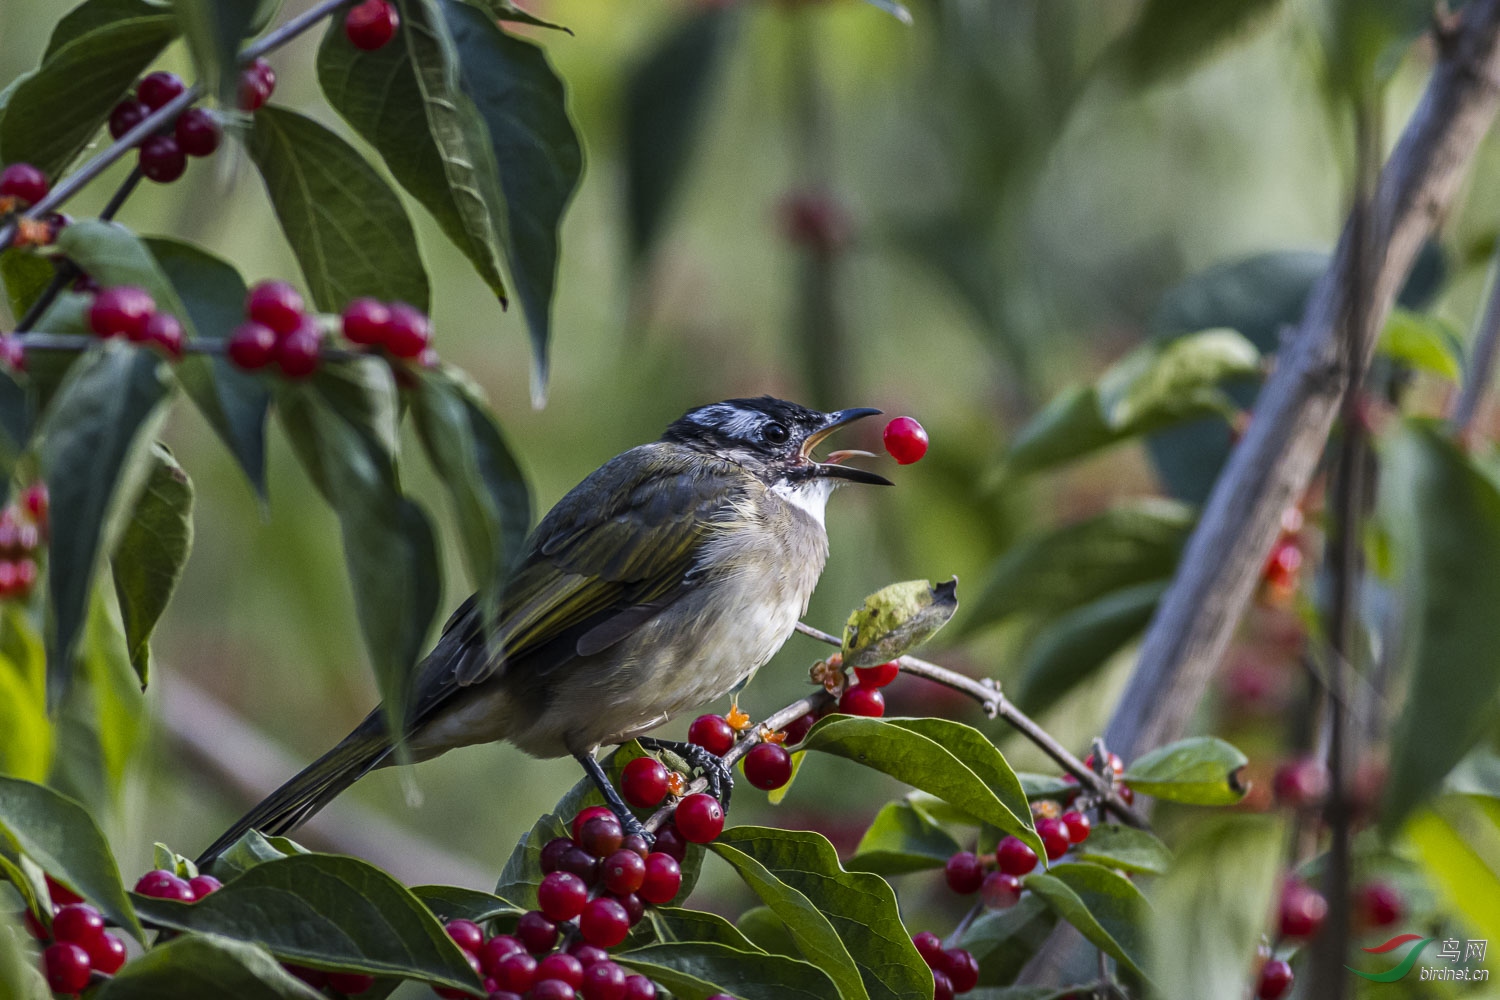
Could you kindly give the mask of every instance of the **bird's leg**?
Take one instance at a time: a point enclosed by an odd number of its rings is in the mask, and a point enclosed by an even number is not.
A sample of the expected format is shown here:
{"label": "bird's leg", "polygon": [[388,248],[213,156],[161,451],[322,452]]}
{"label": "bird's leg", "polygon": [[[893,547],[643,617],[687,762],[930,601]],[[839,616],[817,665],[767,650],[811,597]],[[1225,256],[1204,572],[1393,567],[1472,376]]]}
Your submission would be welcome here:
{"label": "bird's leg", "polygon": [[702,771],[709,784],[709,791],[727,811],[734,786],[734,781],[731,769],[722,759],[700,746],[691,743],[645,738],[638,738],[639,745],[650,751],[663,751],[675,754],[697,770]]}
{"label": "bird's leg", "polygon": [[574,752],[575,759],[579,762],[604,797],[607,805],[620,821],[622,829],[626,835],[637,835],[642,837],[648,845],[654,845],[655,838],[635,816],[623,801],[601,766],[591,752]]}

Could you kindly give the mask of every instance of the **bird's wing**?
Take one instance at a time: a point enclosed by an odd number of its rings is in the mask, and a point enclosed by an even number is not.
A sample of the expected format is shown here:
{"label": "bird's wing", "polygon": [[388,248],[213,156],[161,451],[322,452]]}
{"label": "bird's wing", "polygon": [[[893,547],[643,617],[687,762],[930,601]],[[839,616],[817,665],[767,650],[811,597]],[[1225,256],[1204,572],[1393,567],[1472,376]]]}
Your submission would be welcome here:
{"label": "bird's wing", "polygon": [[456,691],[523,663],[527,671],[547,672],[579,655],[597,652],[622,639],[690,585],[690,575],[710,526],[731,512],[749,483],[739,468],[673,445],[653,444],[632,450],[604,465],[556,504],[529,538],[525,555],[507,583],[494,640],[486,644],[481,613],[472,598],[455,612],[418,679],[414,719],[424,717]]}

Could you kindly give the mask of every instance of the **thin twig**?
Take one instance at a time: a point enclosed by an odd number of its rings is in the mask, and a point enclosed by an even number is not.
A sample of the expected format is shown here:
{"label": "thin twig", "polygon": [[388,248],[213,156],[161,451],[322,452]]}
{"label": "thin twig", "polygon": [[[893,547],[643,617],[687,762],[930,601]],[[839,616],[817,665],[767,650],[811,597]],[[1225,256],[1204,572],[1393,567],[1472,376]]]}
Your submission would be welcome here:
{"label": "thin twig", "polygon": [[1491,378],[1497,349],[1500,345],[1500,246],[1497,246],[1491,272],[1489,295],[1475,335],[1472,353],[1461,392],[1452,414],[1450,424],[1454,434],[1461,438],[1465,436],[1474,420]]}

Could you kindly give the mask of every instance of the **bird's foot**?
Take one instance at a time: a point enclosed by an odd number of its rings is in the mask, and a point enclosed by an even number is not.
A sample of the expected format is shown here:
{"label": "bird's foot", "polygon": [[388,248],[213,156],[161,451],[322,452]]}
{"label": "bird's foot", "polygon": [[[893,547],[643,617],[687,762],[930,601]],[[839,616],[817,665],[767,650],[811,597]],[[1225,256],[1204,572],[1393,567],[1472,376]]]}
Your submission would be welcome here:
{"label": "bird's foot", "polygon": [[650,751],[671,753],[680,758],[696,772],[701,772],[707,781],[709,793],[728,811],[734,785],[734,780],[731,768],[719,757],[702,747],[692,743],[662,740],[651,738],[643,738],[638,740],[642,747]]}
{"label": "bird's foot", "polygon": [[634,814],[623,801],[615,787],[591,753],[576,753],[575,757],[583,767],[605,799],[607,806],[619,821],[624,834],[638,836],[644,839],[648,848],[655,845],[655,837]]}

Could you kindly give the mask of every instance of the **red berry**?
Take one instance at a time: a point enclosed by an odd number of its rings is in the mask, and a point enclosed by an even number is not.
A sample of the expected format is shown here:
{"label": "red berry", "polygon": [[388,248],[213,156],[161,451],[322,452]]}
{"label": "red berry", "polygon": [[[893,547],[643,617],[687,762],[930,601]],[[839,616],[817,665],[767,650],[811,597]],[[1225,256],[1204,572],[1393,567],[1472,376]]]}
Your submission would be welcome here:
{"label": "red berry", "polygon": [[551,920],[557,922],[567,921],[579,915],[588,899],[588,887],[580,877],[569,872],[555,871],[544,877],[537,890],[538,905],[541,912]]}
{"label": "red berry", "polygon": [[259,282],[248,290],[245,305],[246,315],[251,320],[265,325],[278,334],[287,335],[298,329],[304,319],[304,302],[301,295],[287,282],[276,280]]}
{"label": "red berry", "polygon": [[342,330],[346,339],[355,344],[365,346],[374,346],[384,342],[391,319],[391,309],[374,298],[365,297],[352,300],[342,313]]}
{"label": "red berry", "polygon": [[1006,909],[1018,903],[1023,886],[1017,875],[997,870],[986,875],[980,889],[982,899],[985,906],[991,909]]}
{"label": "red berry", "polygon": [[623,968],[611,961],[604,960],[589,964],[584,968],[581,986],[581,992],[584,1000],[621,1000],[625,997],[627,976]]}
{"label": "red berry", "polygon": [[845,689],[838,702],[838,712],[849,715],[878,718],[883,716],[885,709],[884,698],[879,690],[856,684]]}
{"label": "red berry", "polygon": [[637,892],[645,902],[658,905],[667,903],[676,897],[681,885],[681,872],[679,862],[670,855],[658,851],[649,855],[645,862],[645,872],[643,881]]}
{"label": "red berry", "polygon": [[148,117],[152,110],[141,101],[131,98],[126,98],[116,105],[110,115],[108,126],[109,133],[113,139],[119,140]]}
{"label": "red berry", "polygon": [[556,945],[558,930],[555,924],[538,911],[528,911],[522,915],[518,922],[514,934],[526,947],[528,951],[534,954],[540,954],[548,952]]}
{"label": "red berry", "polygon": [[999,843],[996,850],[996,860],[1001,872],[1017,876],[1024,875],[1032,871],[1036,866],[1038,858],[1034,850],[1021,840],[1013,836],[1006,836]]}
{"label": "red berry", "polygon": [[589,943],[602,948],[609,948],[619,944],[628,935],[630,924],[628,912],[620,901],[607,897],[598,897],[588,902],[579,919],[579,928],[583,939]]}
{"label": "red berry", "polygon": [[1275,545],[1262,571],[1263,578],[1268,585],[1276,589],[1286,591],[1295,590],[1303,557],[1301,549],[1295,538],[1283,538]]}
{"label": "red berry", "polygon": [[366,974],[346,972],[328,972],[326,980],[327,986],[344,995],[359,995],[373,988],[375,980],[374,976]]}
{"label": "red berry", "polygon": [[1088,837],[1091,831],[1091,822],[1085,814],[1077,811],[1069,811],[1062,815],[1061,820],[1071,843],[1075,845],[1083,843]]}
{"label": "red berry", "polygon": [[[48,508],[48,493],[45,483],[37,482],[26,489],[22,498],[23,504],[31,517],[39,522],[45,522]],[[57,881],[50,875],[44,875],[44,879],[49,895],[54,906],[65,906],[69,904],[83,902],[83,897]]]}
{"label": "red berry", "polygon": [[1049,861],[1057,860],[1065,854],[1069,848],[1071,843],[1067,828],[1060,819],[1052,818],[1044,818],[1036,821],[1035,830],[1042,841]]}
{"label": "red berry", "polygon": [[1281,1000],[1289,991],[1294,980],[1293,970],[1285,960],[1270,960],[1262,967],[1257,986],[1256,997],[1260,1000]]}
{"label": "red berry", "polygon": [[860,685],[870,688],[883,688],[893,682],[899,674],[899,663],[895,660],[872,667],[856,667],[854,671]]}
{"label": "red berry", "polygon": [[500,959],[491,974],[501,988],[518,993],[526,993],[536,980],[537,960],[530,955],[523,952],[509,954]]}
{"label": "red berry", "polygon": [[1310,938],[1316,936],[1327,914],[1328,903],[1321,893],[1301,882],[1289,881],[1283,888],[1279,910],[1279,929],[1282,936],[1289,938]]}
{"label": "red berry", "polygon": [[168,313],[156,312],[149,317],[141,335],[141,342],[159,347],[168,356],[175,359],[183,355],[184,333],[180,320]]}
{"label": "red berry", "polygon": [[708,843],[715,839],[722,831],[724,823],[724,812],[719,801],[704,792],[685,796],[678,804],[674,813],[674,822],[684,838],[693,843]]}
{"label": "red berry", "polygon": [[143,176],[158,183],[170,183],[180,178],[186,170],[186,156],[173,135],[153,135],[144,140],[139,147],[138,164]]}
{"label": "red berry", "polygon": [[537,978],[541,980],[560,980],[575,990],[583,983],[584,968],[579,959],[572,955],[558,952],[547,956],[538,963]]}
{"label": "red berry", "polygon": [[120,286],[102,291],[94,299],[90,307],[89,316],[90,327],[96,335],[107,338],[122,335],[134,340],[140,339],[148,319],[155,310],[154,300],[145,290],[135,286]]}
{"label": "red berry", "polygon": [[[22,497],[23,506],[34,521],[41,525],[46,524],[49,507],[49,492],[44,482],[36,482],[26,489]],[[79,896],[53,880],[48,875],[47,883],[55,903],[63,904],[82,901]]]}
{"label": "red berry", "polygon": [[52,925],[53,936],[56,940],[74,943],[84,947],[105,933],[105,923],[103,917],[98,910],[87,904],[77,903],[64,906],[54,914]]}
{"label": "red berry", "polygon": [[642,975],[629,975],[626,980],[624,1000],[656,1000],[657,994],[657,989],[654,983],[648,978]]}
{"label": "red berry", "polygon": [[448,936],[466,952],[477,954],[484,942],[484,933],[477,923],[466,919],[455,919],[448,922],[445,927]]}
{"label": "red berry", "polygon": [[646,862],[636,852],[620,849],[604,859],[601,866],[601,880],[605,889],[612,893],[623,895],[637,892],[643,886],[646,873]]}
{"label": "red berry", "polygon": [[289,378],[302,378],[313,373],[318,365],[322,341],[316,322],[309,318],[301,325],[281,339],[276,348],[276,361],[282,373]]}
{"label": "red berry", "polygon": [[405,359],[417,358],[427,348],[431,340],[430,325],[426,314],[410,306],[400,302],[390,305],[390,318],[385,328],[383,346],[394,356]]}
{"label": "red berry", "polygon": [[557,979],[539,979],[527,995],[528,1000],[575,1000],[575,989],[567,983]]}
{"label": "red berry", "polygon": [[621,849],[635,852],[643,861],[650,853],[650,847],[643,836],[636,834],[630,834],[622,839]]}
{"label": "red berry", "polygon": [[265,105],[274,91],[276,82],[276,75],[268,62],[262,58],[256,58],[241,71],[238,87],[238,104],[241,110],[253,112]]}
{"label": "red berry", "polygon": [[600,862],[598,858],[582,848],[575,845],[564,853],[558,864],[558,870],[571,873],[576,875],[589,885],[595,884],[598,879]]}
{"label": "red berry", "polygon": [[15,565],[15,587],[17,595],[23,597],[27,596],[36,580],[38,569],[35,561],[28,558],[18,561]]}
{"label": "red berry", "polygon": [[0,197],[10,197],[25,203],[28,207],[41,201],[49,192],[49,185],[45,175],[42,171],[28,163],[18,162],[5,167],[0,173]]}
{"label": "red berry", "polygon": [[1116,791],[1120,799],[1127,805],[1134,803],[1135,794],[1133,789],[1123,784],[1117,784]]}
{"label": "red berry", "polygon": [[654,847],[655,852],[667,854],[680,864],[686,857],[688,843],[686,839],[674,824],[670,823],[657,831]]}
{"label": "red berry", "polygon": [[579,846],[595,857],[604,858],[619,850],[623,839],[623,832],[618,820],[611,814],[606,816],[595,816],[582,825],[578,840]]}
{"label": "red berry", "polygon": [[43,953],[43,968],[48,985],[55,993],[74,994],[81,992],[89,984],[91,965],[87,952],[79,945],[67,942],[60,942],[47,947]]}
{"label": "red berry", "polygon": [[194,902],[193,890],[188,882],[172,872],[158,869],[147,873],[137,882],[134,891],[144,896],[186,902]]}
{"label": "red berry", "polygon": [[723,716],[715,714],[705,714],[694,720],[688,731],[689,742],[704,748],[716,756],[722,757],[733,747],[735,740],[735,733]]}
{"label": "red berry", "polygon": [[158,70],[142,78],[137,87],[137,98],[153,111],[158,110],[181,94],[186,89],[183,81],[173,73]]}
{"label": "red berry", "polygon": [[495,976],[500,962],[506,957],[513,954],[526,954],[526,948],[519,939],[511,935],[500,934],[489,939],[483,944],[478,953],[483,973],[488,976]]}
{"label": "red berry", "polygon": [[783,787],[792,779],[792,762],[790,753],[781,745],[776,743],[763,742],[755,745],[745,756],[743,762],[744,774],[751,785],[763,790],[771,790]]}
{"label": "red berry", "polygon": [[349,10],[345,20],[345,33],[355,47],[367,51],[377,50],[387,44],[393,37],[399,24],[399,16],[388,0],[365,0]]}
{"label": "red berry", "polygon": [[222,130],[210,112],[202,108],[194,107],[186,110],[180,115],[174,127],[174,135],[181,150],[187,155],[193,157],[207,157],[217,150],[222,137]]}
{"label": "red berry", "polygon": [[29,908],[24,911],[23,919],[24,925],[29,935],[39,941],[49,941],[49,934],[47,929]]}
{"label": "red berry", "polygon": [[589,820],[598,817],[604,817],[615,818],[613,812],[607,807],[602,805],[588,806],[578,813],[571,825],[571,838],[576,842],[580,841],[582,828]]}
{"label": "red berry", "polygon": [[26,368],[25,349],[21,337],[6,333],[0,335],[0,363],[15,372],[24,372]]}
{"label": "red berry", "polygon": [[576,939],[568,947],[568,953],[579,959],[585,970],[591,968],[594,964],[609,960],[608,952]]}
{"label": "red berry", "polygon": [[550,873],[559,869],[559,863],[568,850],[572,849],[575,845],[571,838],[565,837],[558,837],[549,841],[543,848],[539,856],[539,865],[543,873]]}
{"label": "red berry", "polygon": [[967,895],[978,891],[983,882],[985,873],[980,859],[972,852],[961,852],[951,856],[945,866],[945,874],[948,885],[954,892]]}
{"label": "red berry", "polygon": [[969,992],[977,986],[979,975],[978,963],[970,952],[962,949],[950,949],[943,953],[944,964],[942,970],[949,978],[954,992],[960,994]]}
{"label": "red berry", "polygon": [[[1122,775],[1124,772],[1124,766],[1123,761],[1116,753],[1109,753],[1109,768],[1117,775]],[[1095,764],[1095,756],[1091,753],[1085,757],[1083,762],[1086,767],[1093,771]]]}
{"label": "red berry", "polygon": [[627,893],[623,894],[613,893],[609,897],[618,901],[625,909],[629,925],[633,927],[645,916],[645,905],[635,893]]}
{"label": "red berry", "polygon": [[111,976],[123,966],[127,958],[127,950],[122,940],[114,935],[106,932],[89,942],[81,944],[89,957],[92,969]]}
{"label": "red berry", "polygon": [[816,712],[808,712],[787,725],[784,731],[786,737],[785,745],[793,745],[800,743],[806,736],[819,717]]}
{"label": "red berry", "polygon": [[912,936],[912,942],[927,965],[931,968],[938,968],[942,960],[943,948],[941,940],[937,935],[931,932],[924,931]]}
{"label": "red berry", "polygon": [[1386,927],[1399,921],[1404,914],[1404,902],[1400,894],[1394,887],[1382,882],[1372,882],[1362,887],[1357,894],[1357,911],[1366,927]]}
{"label": "red berry", "polygon": [[277,339],[275,332],[263,324],[248,321],[236,328],[227,343],[226,352],[231,362],[242,369],[253,370],[265,367],[276,357]]}
{"label": "red berry", "polygon": [[954,989],[951,981],[945,973],[937,969],[933,969],[934,987],[934,1000],[953,1000],[954,994]]}
{"label": "red berry", "polygon": [[921,459],[928,449],[928,436],[926,431],[914,418],[902,416],[889,421],[883,432],[883,441],[885,449],[901,465],[911,464]]}
{"label": "red berry", "polygon": [[1329,782],[1329,773],[1323,762],[1313,757],[1305,757],[1284,763],[1276,771],[1273,780],[1273,790],[1278,801],[1284,805],[1297,809],[1307,809],[1319,805],[1327,793]]}
{"label": "red berry", "polygon": [[668,769],[659,761],[650,757],[638,757],[626,764],[621,774],[620,789],[623,796],[628,803],[639,808],[655,808],[665,797],[668,790]]}

